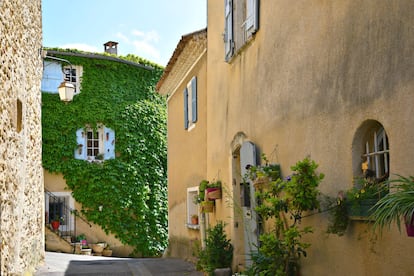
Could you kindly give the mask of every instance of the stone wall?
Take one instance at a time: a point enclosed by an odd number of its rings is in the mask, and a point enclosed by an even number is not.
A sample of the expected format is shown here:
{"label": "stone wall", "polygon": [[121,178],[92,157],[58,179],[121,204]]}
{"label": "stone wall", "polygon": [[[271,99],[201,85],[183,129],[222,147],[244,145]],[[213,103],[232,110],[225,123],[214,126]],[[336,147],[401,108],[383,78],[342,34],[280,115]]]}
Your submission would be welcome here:
{"label": "stone wall", "polygon": [[41,0],[1,0],[0,5],[0,49],[1,55],[0,62],[1,66],[0,73],[0,195],[1,222],[0,227],[1,250],[0,259],[1,264],[0,275],[20,275],[31,272],[44,257],[44,217],[43,174],[41,162],[42,151],[41,144],[41,98],[40,87],[42,67],[41,49],[42,45],[41,16]]}

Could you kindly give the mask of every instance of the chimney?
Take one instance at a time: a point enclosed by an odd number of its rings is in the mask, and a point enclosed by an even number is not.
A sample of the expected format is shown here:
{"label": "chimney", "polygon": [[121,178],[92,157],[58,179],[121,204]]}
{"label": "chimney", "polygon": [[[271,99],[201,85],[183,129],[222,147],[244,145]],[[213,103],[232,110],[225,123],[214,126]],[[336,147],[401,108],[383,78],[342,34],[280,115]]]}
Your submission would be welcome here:
{"label": "chimney", "polygon": [[110,41],[106,42],[108,43],[103,44],[104,46],[104,52],[111,54],[113,54],[117,55],[117,48],[118,42]]}

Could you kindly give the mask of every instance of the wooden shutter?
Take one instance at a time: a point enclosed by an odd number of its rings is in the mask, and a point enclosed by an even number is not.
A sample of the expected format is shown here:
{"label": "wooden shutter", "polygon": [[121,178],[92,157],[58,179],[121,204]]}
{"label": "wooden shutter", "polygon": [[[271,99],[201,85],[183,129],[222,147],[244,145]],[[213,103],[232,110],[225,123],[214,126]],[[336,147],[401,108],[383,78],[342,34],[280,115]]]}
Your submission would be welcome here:
{"label": "wooden shutter", "polygon": [[104,133],[103,137],[104,141],[104,160],[111,159],[115,158],[115,134],[114,130],[110,129],[111,128],[104,127]]}
{"label": "wooden shutter", "polygon": [[191,82],[191,86],[192,110],[192,115],[191,119],[194,124],[197,120],[197,77],[193,77]]}
{"label": "wooden shutter", "polygon": [[234,43],[233,42],[233,9],[232,0],[225,0],[225,32],[224,36],[225,48],[225,60],[229,60],[233,54]]}
{"label": "wooden shutter", "polygon": [[259,0],[246,0],[246,22],[245,29],[247,34],[247,38],[251,37],[254,33],[256,33],[259,27]]}
{"label": "wooden shutter", "polygon": [[77,146],[74,153],[75,155],[75,159],[79,159],[86,160],[86,142],[85,131],[83,128],[76,130],[76,138]]}
{"label": "wooden shutter", "polygon": [[188,91],[186,87],[183,92],[184,102],[184,128],[187,129],[188,129],[189,124],[188,117]]}

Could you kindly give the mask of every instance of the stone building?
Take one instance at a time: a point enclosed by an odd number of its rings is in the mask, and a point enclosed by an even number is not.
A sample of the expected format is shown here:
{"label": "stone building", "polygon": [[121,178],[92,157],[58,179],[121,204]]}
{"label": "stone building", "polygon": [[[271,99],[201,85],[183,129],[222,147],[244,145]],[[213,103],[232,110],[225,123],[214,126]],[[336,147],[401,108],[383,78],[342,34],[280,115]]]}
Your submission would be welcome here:
{"label": "stone building", "polygon": [[[390,1],[289,1],[228,0],[224,1],[207,1],[207,43],[195,43],[198,34],[185,35],[179,43],[157,87],[160,94],[168,96],[168,162],[170,255],[191,258],[194,241],[203,239],[203,230],[221,220],[227,223],[226,231],[234,246],[233,271],[242,271],[249,266],[248,257],[257,242],[258,225],[252,208],[242,205],[242,178],[245,165],[260,162],[260,153],[266,154],[270,162],[280,164],[283,177],[291,174],[290,166],[309,155],[319,166],[318,170],[326,175],[319,189],[324,193],[334,197],[341,191],[353,188],[353,179],[362,175],[362,165],[368,157],[370,168],[378,178],[384,175],[413,175],[413,120],[414,32],[413,1],[406,0]],[[305,238],[311,245],[306,258],[301,259],[301,275],[411,275],[413,239],[398,231],[396,224],[373,241],[367,221],[352,220],[346,233],[341,237],[326,234],[328,215],[323,213],[302,219],[302,224],[314,227],[314,233]],[[191,222],[190,216],[199,212],[194,200],[201,179],[221,179],[225,193],[222,199],[215,200],[214,210],[197,223]],[[197,91],[195,99],[197,114],[191,105],[193,91]],[[192,79],[196,79],[196,89],[191,85]],[[205,50],[199,50],[199,45],[204,45]]]}
{"label": "stone building", "polygon": [[43,208],[44,204],[43,187],[43,173],[41,161],[41,99],[40,86],[42,74],[42,59],[41,0],[24,0],[20,1],[4,0],[0,2],[0,49],[1,53],[0,86],[0,205],[1,212],[0,233],[1,252],[0,257],[0,275],[20,275],[31,272],[44,257]]}

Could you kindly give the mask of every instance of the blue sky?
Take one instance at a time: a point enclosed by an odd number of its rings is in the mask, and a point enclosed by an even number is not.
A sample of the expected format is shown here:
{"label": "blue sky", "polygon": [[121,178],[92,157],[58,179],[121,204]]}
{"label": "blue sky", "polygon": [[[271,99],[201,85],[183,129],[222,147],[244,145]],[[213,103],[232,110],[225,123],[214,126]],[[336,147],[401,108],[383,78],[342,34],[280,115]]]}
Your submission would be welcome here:
{"label": "blue sky", "polygon": [[187,34],[206,27],[206,0],[116,0],[112,1],[106,0],[42,0],[43,46],[48,47],[71,48],[93,52],[103,52],[103,44],[108,41],[118,41],[118,55],[134,54],[164,66],[166,65],[182,35]]}

